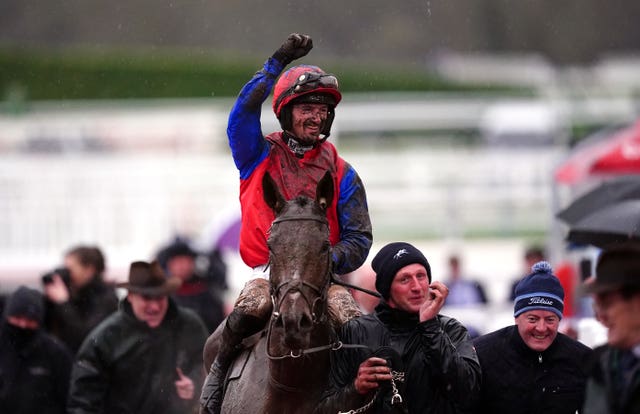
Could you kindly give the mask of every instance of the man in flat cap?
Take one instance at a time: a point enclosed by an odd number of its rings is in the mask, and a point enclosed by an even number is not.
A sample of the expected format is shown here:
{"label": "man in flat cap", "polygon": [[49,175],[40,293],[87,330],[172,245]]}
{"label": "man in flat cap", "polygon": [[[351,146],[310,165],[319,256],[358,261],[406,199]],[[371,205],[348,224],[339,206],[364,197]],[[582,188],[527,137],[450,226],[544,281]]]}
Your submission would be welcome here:
{"label": "man in flat cap", "polygon": [[473,404],[480,386],[480,366],[466,328],[456,320],[439,314],[448,293],[446,286],[438,281],[431,282],[431,268],[425,256],[410,243],[396,242],[385,245],[372,260],[372,267],[376,274],[376,289],[383,298],[372,314],[352,319],[341,328],[340,337],[344,344],[358,344],[362,347],[343,349],[332,354],[330,386],[315,413],[355,412],[360,409],[369,413],[434,413],[443,414],[463,412]]}
{"label": "man in flat cap", "polygon": [[630,242],[604,250],[598,259],[595,279],[586,285],[585,290],[593,296],[596,315],[598,319],[607,329],[607,344],[594,350],[596,355],[592,372],[587,384],[587,394],[583,412],[587,414],[623,414],[640,413],[640,242]]}
{"label": "man in flat cap", "polygon": [[197,391],[201,387],[204,377],[202,361],[202,349],[208,333],[201,319],[190,310],[178,307],[169,296],[180,286],[180,280],[173,277],[166,277],[158,263],[138,261],[130,265],[128,282],[118,285],[129,290],[126,298],[121,301],[119,309],[94,329],[84,341],[79,351],[73,368],[68,409],[69,414],[92,413],[126,413],[149,414],[154,413],[173,414],[194,412],[198,405]]}

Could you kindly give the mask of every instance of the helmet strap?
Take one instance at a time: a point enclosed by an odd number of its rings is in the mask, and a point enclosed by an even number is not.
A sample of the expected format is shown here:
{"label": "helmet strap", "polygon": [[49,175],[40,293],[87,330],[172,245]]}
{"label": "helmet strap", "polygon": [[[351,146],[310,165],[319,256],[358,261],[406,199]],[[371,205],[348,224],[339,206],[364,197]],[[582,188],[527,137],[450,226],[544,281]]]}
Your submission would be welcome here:
{"label": "helmet strap", "polygon": [[335,116],[335,106],[329,105],[329,111],[323,127],[323,131],[322,129],[321,134],[323,136],[319,141],[320,143],[325,141],[329,138],[331,129]]}
{"label": "helmet strap", "polygon": [[278,119],[280,123],[281,128],[285,131],[287,131],[291,130],[293,124],[292,115],[292,105],[285,105],[287,106],[283,107],[280,113],[280,117]]}

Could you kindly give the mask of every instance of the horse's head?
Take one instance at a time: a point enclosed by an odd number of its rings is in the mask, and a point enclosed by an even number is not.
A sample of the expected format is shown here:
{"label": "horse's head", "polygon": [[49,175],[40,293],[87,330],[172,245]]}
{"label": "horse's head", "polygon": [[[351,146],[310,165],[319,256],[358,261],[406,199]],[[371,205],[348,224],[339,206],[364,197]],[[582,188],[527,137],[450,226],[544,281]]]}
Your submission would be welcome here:
{"label": "horse's head", "polygon": [[299,350],[309,347],[313,326],[327,320],[327,303],[326,298],[330,280],[332,263],[331,249],[326,211],[333,201],[334,186],[332,176],[328,171],[317,185],[315,200],[301,195],[286,202],[268,173],[264,175],[263,181],[264,199],[276,214],[267,239],[270,253],[270,277],[274,302],[274,314],[273,329],[282,330],[283,346],[291,350]]}

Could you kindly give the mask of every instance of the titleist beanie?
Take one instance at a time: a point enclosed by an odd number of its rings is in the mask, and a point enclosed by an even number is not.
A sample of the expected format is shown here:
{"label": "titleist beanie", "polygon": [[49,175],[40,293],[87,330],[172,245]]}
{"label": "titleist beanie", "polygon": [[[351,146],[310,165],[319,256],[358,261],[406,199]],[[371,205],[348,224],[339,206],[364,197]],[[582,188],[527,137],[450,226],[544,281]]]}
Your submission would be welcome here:
{"label": "titleist beanie", "polygon": [[514,317],[531,310],[545,310],[553,312],[561,319],[564,307],[564,291],[557,276],[553,275],[553,270],[550,264],[544,260],[533,265],[531,269],[532,273],[523,278],[517,285],[515,290],[514,313]]}

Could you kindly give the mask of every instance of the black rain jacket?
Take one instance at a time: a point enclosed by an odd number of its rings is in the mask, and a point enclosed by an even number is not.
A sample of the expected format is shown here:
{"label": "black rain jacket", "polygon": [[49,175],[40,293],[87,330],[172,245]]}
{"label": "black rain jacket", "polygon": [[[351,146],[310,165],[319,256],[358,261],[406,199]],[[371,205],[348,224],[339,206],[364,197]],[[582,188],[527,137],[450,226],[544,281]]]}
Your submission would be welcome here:
{"label": "black rain jacket", "polygon": [[[118,312],[114,313],[91,332],[80,348],[72,372],[68,414],[94,413],[115,414],[177,414],[189,413],[196,407],[204,377],[202,358],[203,345],[207,337],[206,329],[200,318],[191,310],[180,308],[170,299],[166,316],[159,327],[151,328],[136,318],[128,301],[124,298]],[[195,392],[192,400],[187,401],[179,399],[174,383],[178,378],[176,371],[177,366],[194,382]]]}
{"label": "black rain jacket", "polygon": [[64,414],[66,409],[66,401],[72,362],[72,355],[65,345],[52,336],[47,334],[41,328],[32,332],[14,327],[4,320],[0,325],[0,413],[9,413]]}
{"label": "black rain jacket", "polygon": [[373,394],[362,396],[355,391],[354,383],[360,363],[384,347],[390,347],[401,356],[401,367],[392,366],[392,370],[404,370],[404,383],[397,383],[403,402],[402,408],[389,406],[393,390],[388,386],[382,387],[372,408],[366,413],[407,412],[411,414],[442,414],[467,412],[473,404],[480,387],[480,366],[466,328],[455,319],[440,315],[429,321],[419,322],[418,315],[393,309],[383,302],[375,308],[375,313],[350,320],[341,328],[340,339],[346,344],[361,344],[368,348],[342,349],[332,353],[330,386],[319,404],[316,413],[333,413],[358,409],[372,400]]}
{"label": "black rain jacket", "polygon": [[521,338],[516,325],[512,325],[482,336],[474,340],[483,373],[481,398],[476,414],[492,413],[545,414],[575,414],[583,405],[588,366],[593,351],[583,344],[559,333],[553,343],[544,352],[538,352],[529,348]]}

